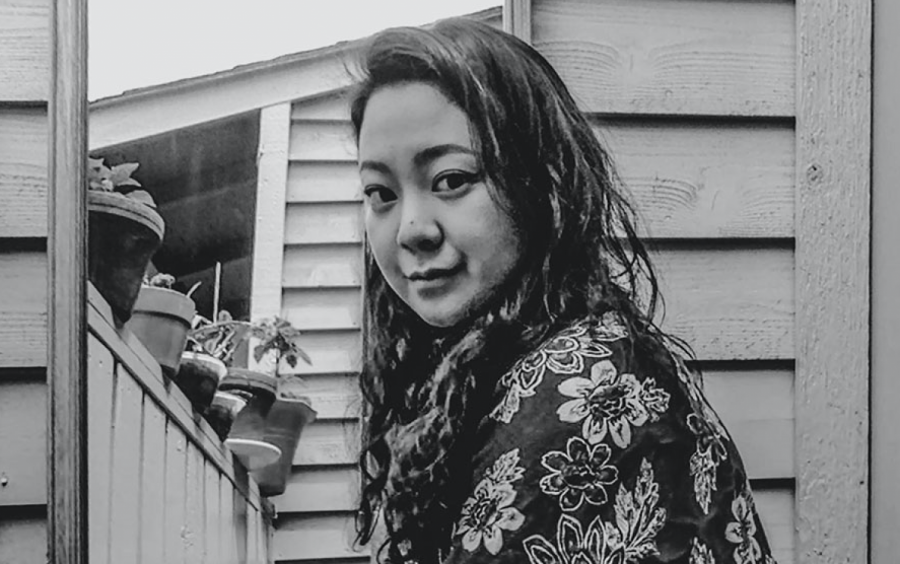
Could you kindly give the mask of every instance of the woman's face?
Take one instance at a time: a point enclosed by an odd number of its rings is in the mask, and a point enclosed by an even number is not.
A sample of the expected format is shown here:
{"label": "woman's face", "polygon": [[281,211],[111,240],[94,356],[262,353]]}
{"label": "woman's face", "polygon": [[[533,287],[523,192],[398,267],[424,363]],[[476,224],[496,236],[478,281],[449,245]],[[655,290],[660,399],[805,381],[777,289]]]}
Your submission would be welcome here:
{"label": "woman's face", "polygon": [[451,327],[486,302],[511,273],[521,254],[520,242],[510,218],[493,200],[469,131],[467,116],[437,89],[425,83],[404,83],[375,90],[367,103],[359,137],[359,168],[365,200],[365,222],[369,243],[378,267],[391,287],[425,322],[438,327]]}

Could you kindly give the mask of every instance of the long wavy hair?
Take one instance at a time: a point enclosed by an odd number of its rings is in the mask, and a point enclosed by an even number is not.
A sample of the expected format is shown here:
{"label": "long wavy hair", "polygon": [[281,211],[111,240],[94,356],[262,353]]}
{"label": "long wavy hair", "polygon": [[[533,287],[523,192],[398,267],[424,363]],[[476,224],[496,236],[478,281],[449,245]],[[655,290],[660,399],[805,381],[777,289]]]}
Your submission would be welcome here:
{"label": "long wavy hair", "polygon": [[370,96],[381,87],[419,81],[433,86],[466,114],[493,200],[510,215],[525,249],[513,275],[482,308],[452,329],[428,327],[388,286],[366,243],[363,359],[360,383],[364,406],[360,459],[361,492],[357,521],[357,542],[370,542],[379,516],[383,514],[387,536],[378,549],[378,561],[432,563],[448,548],[453,525],[470,486],[473,436],[480,421],[496,406],[501,394],[497,380],[522,355],[573,321],[616,310],[630,329],[635,356],[656,367],[666,364],[665,337],[653,322],[660,299],[656,277],[645,247],[636,234],[636,217],[610,159],[589,122],[551,65],[527,43],[478,21],[450,18],[427,28],[393,28],[373,36],[362,52],[357,85],[351,103],[351,119],[358,140]]}

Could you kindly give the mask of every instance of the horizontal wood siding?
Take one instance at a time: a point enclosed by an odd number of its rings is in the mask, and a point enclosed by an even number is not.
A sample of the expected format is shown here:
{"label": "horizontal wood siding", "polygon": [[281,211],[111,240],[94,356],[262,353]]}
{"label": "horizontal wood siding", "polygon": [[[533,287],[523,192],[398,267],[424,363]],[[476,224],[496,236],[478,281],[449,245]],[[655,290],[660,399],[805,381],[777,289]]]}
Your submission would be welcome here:
{"label": "horizontal wood siding", "polygon": [[[687,340],[698,354],[709,398],[723,418],[744,457],[770,541],[780,564],[794,562],[794,273],[795,158],[794,107],[794,6],[789,1],[629,0],[533,0],[532,40],[558,69],[594,123],[596,133],[612,153],[642,221],[642,234],[649,239],[666,301],[664,329]],[[275,500],[280,515],[272,550],[275,560],[352,561],[361,557],[352,547],[352,514],[356,500],[355,440],[360,401],[355,385],[359,349],[362,221],[354,142],[343,94],[295,103],[290,134],[282,305],[283,312],[307,331],[303,343],[315,362],[292,371],[305,379],[295,386],[311,397],[320,418],[304,431],[287,492]]]}
{"label": "horizontal wood siding", "polygon": [[50,41],[51,35],[50,0],[1,0],[0,5],[0,44],[3,55],[0,59],[0,101],[15,102],[44,102],[48,99],[50,82]]}
{"label": "horizontal wood siding", "polygon": [[779,563],[794,562],[794,405],[795,311],[794,200],[796,171],[794,113],[796,51],[794,3],[786,0],[678,0],[532,0],[532,42],[557,69],[581,105],[596,121],[600,138],[607,143],[628,186],[653,244],[667,311],[662,328],[689,341],[706,369],[707,394],[737,443],[755,485],[757,504]]}
{"label": "horizontal wood siding", "polygon": [[89,486],[92,500],[89,507],[91,563],[136,562],[188,562],[202,564],[262,564],[268,562],[269,516],[264,512],[257,488],[204,421],[194,416],[190,404],[178,388],[165,384],[159,367],[133,335],[112,325],[108,308],[94,292],[89,312],[91,334],[89,338]]}
{"label": "horizontal wood siding", "polygon": [[[355,451],[359,407],[356,374],[359,368],[361,337],[360,325],[363,275],[361,199],[352,138],[341,138],[349,132],[347,99],[341,95],[295,103],[292,109],[285,198],[284,257],[281,281],[283,314],[305,332],[299,342],[312,358],[312,365],[301,364],[288,372],[302,376],[303,381],[289,384],[292,389],[310,397],[318,419],[304,430],[295,458],[293,472],[284,495],[273,498],[279,517],[271,546],[274,560],[312,560],[337,562],[368,561],[369,550],[352,551],[349,547],[350,531],[337,530],[351,515],[355,487]],[[298,527],[310,535],[296,537]]]}
{"label": "horizontal wood siding", "polygon": [[793,116],[795,56],[794,5],[792,1],[626,0],[533,0],[532,42],[558,70],[586,111],[619,114],[731,115],[749,116]]}
{"label": "horizontal wood siding", "polygon": [[46,383],[48,291],[47,246],[49,125],[48,104],[50,81],[51,0],[0,0],[0,560],[1,564],[45,562],[48,552],[47,527],[47,387]]}
{"label": "horizontal wood siding", "polygon": [[[48,151],[48,123],[46,109],[31,107],[11,107],[0,109],[0,195],[0,237],[20,238],[25,237],[45,237],[47,233],[47,207],[48,187],[47,167]],[[5,85],[0,70],[0,90]],[[0,66],[7,60],[0,57]],[[3,16],[0,12],[0,23]]]}

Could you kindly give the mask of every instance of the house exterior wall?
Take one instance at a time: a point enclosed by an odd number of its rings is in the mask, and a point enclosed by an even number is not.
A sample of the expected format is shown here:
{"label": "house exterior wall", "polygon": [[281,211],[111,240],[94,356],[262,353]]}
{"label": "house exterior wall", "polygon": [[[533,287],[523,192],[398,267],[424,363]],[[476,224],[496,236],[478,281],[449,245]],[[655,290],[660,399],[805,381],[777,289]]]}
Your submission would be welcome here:
{"label": "house exterior wall", "polygon": [[51,13],[49,0],[0,1],[0,99],[0,265],[0,562],[44,562],[47,549],[46,516],[46,466],[47,266],[48,166],[48,105],[50,82]]}
{"label": "house exterior wall", "polygon": [[[746,462],[760,512],[778,563],[866,561],[868,324],[867,287],[868,165],[866,90],[869,22],[865,1],[787,0],[517,0],[506,3],[522,21],[512,26],[551,60],[609,146],[636,203],[660,273],[667,308],[662,328],[690,342],[705,376],[707,393],[734,437]],[[286,184],[281,311],[307,332],[303,342],[315,365],[298,368],[321,419],[303,433],[288,491],[274,500],[280,517],[273,545],[274,560],[361,561],[368,557],[349,549],[357,477],[354,452],[359,401],[354,388],[360,345],[361,255],[362,223],[346,100],[337,94],[296,102],[292,108]],[[829,208],[828,191],[841,194],[845,205]],[[832,43],[852,52],[831,62]],[[852,524],[839,530],[840,514],[851,508]],[[850,166],[841,167],[838,148],[850,155]],[[854,297],[844,302],[835,295],[849,289]]]}
{"label": "house exterior wall", "polygon": [[582,1],[536,0],[531,1],[532,43],[558,70],[607,140],[645,223],[660,272],[667,313],[661,328],[690,342],[705,374],[707,394],[732,434],[746,462],[757,505],[776,559],[782,564],[794,562],[794,317],[795,67],[795,6],[792,2],[623,0]]}

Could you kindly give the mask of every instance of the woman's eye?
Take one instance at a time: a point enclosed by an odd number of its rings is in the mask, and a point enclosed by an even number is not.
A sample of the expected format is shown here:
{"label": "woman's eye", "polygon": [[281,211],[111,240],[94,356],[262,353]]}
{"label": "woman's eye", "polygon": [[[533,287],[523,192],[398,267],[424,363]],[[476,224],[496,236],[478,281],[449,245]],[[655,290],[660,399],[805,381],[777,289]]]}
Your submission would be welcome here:
{"label": "woman's eye", "polygon": [[476,182],[479,176],[473,173],[457,172],[452,172],[439,176],[434,183],[434,191],[441,192],[450,192],[462,189]]}
{"label": "woman's eye", "polygon": [[388,203],[396,199],[396,195],[389,189],[382,186],[370,186],[365,188],[363,192],[365,197],[374,205],[378,205]]}

